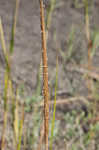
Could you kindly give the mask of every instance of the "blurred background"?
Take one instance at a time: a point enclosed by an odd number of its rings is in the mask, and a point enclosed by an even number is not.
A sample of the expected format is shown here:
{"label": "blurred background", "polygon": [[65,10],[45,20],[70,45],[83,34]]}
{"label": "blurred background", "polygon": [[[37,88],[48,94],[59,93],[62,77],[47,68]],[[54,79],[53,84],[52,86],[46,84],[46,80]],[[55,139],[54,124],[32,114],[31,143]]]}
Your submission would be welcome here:
{"label": "blurred background", "polygon": [[[88,62],[88,41],[86,35],[85,6],[83,0],[56,0],[54,8],[52,12],[51,21],[48,33],[47,45],[48,59],[49,85],[51,100],[54,96],[55,81],[56,75],[56,59],[58,54],[58,80],[57,97],[61,99],[70,98],[76,96],[81,96],[85,97],[88,96],[88,88],[86,84],[86,77],[85,79],[86,70],[81,71],[81,66],[87,66]],[[19,97],[24,97],[28,101],[29,99],[29,104],[26,104],[28,113],[26,120],[26,126],[29,120],[32,120],[30,115],[32,110],[31,103],[35,101],[33,95],[39,90],[39,98],[42,99],[42,65],[40,65],[41,61],[42,51],[41,41],[40,20],[40,11],[39,0],[20,0],[16,30],[15,39],[14,52],[10,59],[12,59],[11,66],[12,80],[15,88],[18,86],[20,90],[24,90],[24,94]],[[55,140],[54,149],[60,149],[67,150],[66,146],[69,142],[69,145],[70,150],[84,150],[84,148],[92,150],[96,150],[96,148],[91,149],[88,147],[81,142],[82,148],[76,142],[78,138],[82,132],[77,125],[79,131],[79,136],[77,133],[74,125],[74,130],[69,132],[67,137],[64,129],[72,129],[72,124],[76,124],[75,121],[75,112],[73,119],[68,115],[62,118],[61,117],[70,109],[80,107],[79,110],[83,109],[82,105],[76,104],[68,108],[62,105],[62,106],[58,108],[58,112],[56,125],[58,126],[55,131]],[[88,3],[89,25],[90,31],[90,39],[93,45],[94,44],[91,55],[93,68],[92,72],[99,73],[98,69],[99,63],[99,53],[98,49],[99,43],[99,0],[89,0]],[[7,49],[9,49],[9,42],[11,38],[11,29],[15,7],[15,0],[0,0],[0,16],[2,21]],[[5,61],[2,50],[1,43],[0,45],[0,95],[1,99],[3,95],[4,83]],[[31,138],[36,137],[37,139],[40,133],[32,135],[29,130],[27,144],[28,145],[33,142]],[[50,0],[47,4],[45,0],[45,21],[47,20],[50,4]],[[7,135],[12,136],[11,139],[14,138],[10,132],[10,128],[8,125]],[[59,121],[61,121],[64,132],[59,127]],[[68,118],[70,122],[69,126],[66,126]],[[13,150],[9,148],[11,145],[11,140],[8,145],[8,149]],[[35,122],[37,123],[40,118],[36,118]],[[32,150],[32,147],[30,147],[25,150]],[[70,147],[70,146],[75,143],[74,148]],[[1,109],[2,109],[3,102],[1,100]],[[31,129],[31,123],[27,126]],[[1,119],[3,111],[1,111]],[[40,127],[40,121],[38,127]],[[32,129],[33,133],[35,129]],[[96,80],[95,78],[95,83],[97,83]],[[59,142],[60,138],[62,140]],[[71,141],[68,139],[72,139]],[[75,134],[78,136],[76,137]],[[2,124],[2,118],[1,121]]]}

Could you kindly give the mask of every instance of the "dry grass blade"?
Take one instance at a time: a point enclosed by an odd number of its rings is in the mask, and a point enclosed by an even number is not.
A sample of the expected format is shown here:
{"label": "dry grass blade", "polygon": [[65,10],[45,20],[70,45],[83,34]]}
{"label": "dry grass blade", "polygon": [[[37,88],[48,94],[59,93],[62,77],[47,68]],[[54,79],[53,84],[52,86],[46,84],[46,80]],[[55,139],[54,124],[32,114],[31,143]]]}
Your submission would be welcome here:
{"label": "dry grass blade", "polygon": [[[88,7],[88,0],[84,0],[85,10],[85,20],[86,28],[85,26],[86,30],[86,36],[88,43],[88,68],[90,72],[91,69],[92,61],[91,57],[92,43],[90,36],[90,31],[89,20]],[[90,81],[92,81],[89,77],[88,79],[88,87],[89,91],[92,91],[92,82]]]}
{"label": "dry grass blade", "polygon": [[2,24],[1,17],[0,19],[0,35],[2,47],[3,49],[4,54],[5,56],[7,52],[5,42],[4,38],[4,34]]}
{"label": "dry grass blade", "polygon": [[13,97],[12,98],[13,102],[12,100],[12,108],[13,106],[12,110],[13,108],[12,112],[13,122],[14,136],[14,141],[16,148],[16,150],[20,150],[21,146],[22,131],[23,130],[24,116],[24,104],[20,104],[21,106],[22,111],[21,112],[21,118],[20,120],[19,109],[18,96],[19,92],[18,94],[18,87],[16,90],[16,95]]}
{"label": "dry grass blade", "polygon": [[14,132],[15,136],[14,134],[15,140],[16,146],[17,144],[19,132],[19,121],[18,108],[18,102],[16,97],[15,105],[14,118],[13,122],[14,126]]}
{"label": "dry grass blade", "polygon": [[6,63],[7,70],[9,71],[10,67],[9,59],[9,55],[8,55],[5,42],[3,28],[1,18],[0,19],[0,33],[1,43],[3,51],[4,56]]}
{"label": "dry grass blade", "polygon": [[15,14],[14,15],[12,27],[11,37],[10,46],[10,53],[13,53],[14,49],[14,41],[16,29],[16,26],[18,13],[19,4],[20,0],[16,0]]}
{"label": "dry grass blade", "polygon": [[56,0],[50,0],[50,7],[47,13],[47,15],[46,26],[47,30],[49,30],[51,23],[52,14],[55,6]]}
{"label": "dry grass blade", "polygon": [[53,116],[52,120],[51,131],[50,144],[50,150],[52,150],[53,142],[53,137],[55,125],[56,109],[56,99],[57,93],[58,79],[58,57],[57,55],[56,64],[56,74],[55,87],[55,92],[54,103]]}
{"label": "dry grass blade", "polygon": [[22,106],[22,110],[21,119],[19,123],[19,127],[18,136],[18,142],[16,150],[20,150],[21,148],[21,143],[23,130],[24,118],[24,103]]}
{"label": "dry grass blade", "polygon": [[72,65],[69,66],[65,68],[69,71],[75,71],[79,73],[84,75],[85,74],[91,78],[91,79],[95,79],[99,81],[99,74],[94,71],[89,70],[86,68],[81,66],[75,65],[70,66]]}
{"label": "dry grass blade", "polygon": [[7,123],[7,119],[8,107],[7,109],[8,105],[8,92],[10,80],[9,79],[9,74],[10,68],[9,59],[6,47],[4,36],[3,28],[1,18],[0,19],[0,35],[1,43],[3,51],[4,56],[6,63],[5,77],[4,81],[5,80],[4,95],[4,99],[3,97],[4,103],[4,120],[2,134],[1,145],[1,149],[3,150],[5,145],[5,132]]}
{"label": "dry grass blade", "polygon": [[40,133],[40,138],[37,150],[41,150],[42,145],[44,136],[44,121],[41,126]]}
{"label": "dry grass blade", "polygon": [[[57,99],[56,104],[56,106],[64,105],[65,104],[66,105],[77,102],[82,101],[85,103],[87,104],[85,105],[89,104],[87,98],[86,98],[82,96],[75,96],[77,97],[73,97],[64,99]],[[48,104],[53,105],[54,105],[54,100],[51,100],[53,101],[49,101],[51,102]],[[42,102],[40,105],[42,108],[44,106]],[[89,97],[88,96],[88,98],[89,98]]]}
{"label": "dry grass blade", "polygon": [[90,70],[91,64],[91,46],[90,33],[89,21],[88,8],[88,0],[84,0],[85,10],[85,15],[86,29],[86,36],[88,43],[88,67]]}
{"label": "dry grass blade", "polygon": [[53,13],[56,1],[57,0],[50,0],[50,4],[49,8],[47,12],[46,23],[46,39],[48,39],[48,32],[50,28],[51,24],[52,17],[52,13]]}
{"label": "dry grass blade", "polygon": [[5,74],[5,82],[4,95],[4,117],[3,128],[2,133],[1,146],[1,150],[4,150],[5,144],[5,132],[7,124],[7,120],[8,108],[8,93],[9,83],[9,79],[7,71]]}
{"label": "dry grass blade", "polygon": [[46,42],[45,26],[44,11],[43,5],[43,1],[41,0],[39,0],[40,4],[40,15],[41,29],[42,45],[42,55],[43,71],[43,87],[44,103],[44,129],[45,133],[44,131],[45,141],[45,146],[46,150],[48,150],[48,138],[49,122],[49,97],[48,82],[48,72],[47,57]]}

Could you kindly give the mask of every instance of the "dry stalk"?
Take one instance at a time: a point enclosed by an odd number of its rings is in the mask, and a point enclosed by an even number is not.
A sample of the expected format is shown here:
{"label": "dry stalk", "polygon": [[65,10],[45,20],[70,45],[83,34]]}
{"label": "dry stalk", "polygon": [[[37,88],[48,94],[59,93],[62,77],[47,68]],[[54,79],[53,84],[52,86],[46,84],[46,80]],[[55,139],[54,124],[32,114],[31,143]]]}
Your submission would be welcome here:
{"label": "dry stalk", "polygon": [[[82,101],[87,105],[90,103],[88,101],[89,97],[86,98],[82,96],[75,96],[77,97],[73,97],[64,99],[57,99],[56,104],[56,106],[66,105],[70,105],[69,104],[77,102]],[[53,100],[51,101],[50,101],[49,105],[54,105],[54,100]],[[45,105],[42,103],[41,102],[40,107],[43,107]]]}
{"label": "dry stalk", "polygon": [[41,126],[40,133],[40,138],[37,150],[41,150],[42,142],[43,144],[44,132],[44,121]]}
{"label": "dry stalk", "polygon": [[8,113],[8,96],[9,82],[9,72],[8,72],[10,64],[9,66],[9,61],[8,57],[9,59],[7,51],[4,37],[4,33],[1,19],[0,17],[0,36],[1,44],[3,51],[3,52],[5,59],[7,67],[6,68],[4,82],[5,80],[4,86],[5,84],[4,90],[4,94],[3,98],[4,102],[4,114],[3,118],[4,116],[3,120],[4,118],[3,123],[2,135],[1,140],[1,150],[3,150],[5,146],[5,134],[7,125],[7,121],[8,117],[7,119]]}
{"label": "dry stalk", "polygon": [[13,22],[11,30],[13,31],[11,31],[11,35],[10,48],[9,48],[11,55],[13,53],[14,49],[14,43],[16,30],[17,19],[18,17],[19,6],[20,0],[16,0],[15,10],[13,18]]}
{"label": "dry stalk", "polygon": [[85,5],[85,21],[86,27],[85,25],[86,32],[86,36],[88,43],[88,67],[90,71],[91,63],[91,46],[90,33],[89,21],[88,8],[88,0],[84,0],[85,2],[84,1]]}
{"label": "dry stalk", "polygon": [[42,55],[43,71],[43,87],[44,103],[44,128],[45,144],[45,149],[48,150],[48,138],[49,122],[49,97],[48,82],[48,70],[47,59],[46,40],[45,25],[44,12],[43,1],[41,0],[39,0],[40,4],[40,17],[41,29],[42,45]]}
{"label": "dry stalk", "polygon": [[17,19],[18,15],[19,5],[20,0],[16,0],[16,4],[14,17],[14,21],[13,26],[14,30],[14,34],[15,36],[16,28]]}
{"label": "dry stalk", "polygon": [[[86,36],[88,43],[88,69],[90,72],[92,64],[91,54],[92,46],[92,42],[90,36],[90,29],[89,20],[88,7],[88,0],[84,0],[85,6],[85,24],[86,32]],[[92,81],[89,77],[88,79],[88,87],[89,91],[92,91]]]}
{"label": "dry stalk", "polygon": [[75,71],[79,73],[84,75],[85,74],[89,77],[91,78],[89,79],[97,79],[95,80],[99,81],[99,73],[96,73],[94,68],[90,70],[80,65],[81,66],[77,65],[69,65],[69,66],[65,68],[69,71]]}

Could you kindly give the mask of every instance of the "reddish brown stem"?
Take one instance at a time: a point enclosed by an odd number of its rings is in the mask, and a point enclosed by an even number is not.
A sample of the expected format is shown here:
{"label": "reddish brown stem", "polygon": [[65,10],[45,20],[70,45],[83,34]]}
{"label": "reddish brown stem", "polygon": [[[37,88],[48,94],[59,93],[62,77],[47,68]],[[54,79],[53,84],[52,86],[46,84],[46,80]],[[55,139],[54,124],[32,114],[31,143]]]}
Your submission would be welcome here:
{"label": "reddish brown stem", "polygon": [[43,1],[41,0],[39,0],[40,4],[40,15],[41,29],[42,45],[42,54],[43,70],[43,87],[44,103],[44,130],[45,140],[46,150],[48,150],[48,130],[49,126],[48,128],[49,124],[49,97],[48,82],[48,71],[47,58],[47,54],[46,41],[45,26],[44,11],[43,5]]}

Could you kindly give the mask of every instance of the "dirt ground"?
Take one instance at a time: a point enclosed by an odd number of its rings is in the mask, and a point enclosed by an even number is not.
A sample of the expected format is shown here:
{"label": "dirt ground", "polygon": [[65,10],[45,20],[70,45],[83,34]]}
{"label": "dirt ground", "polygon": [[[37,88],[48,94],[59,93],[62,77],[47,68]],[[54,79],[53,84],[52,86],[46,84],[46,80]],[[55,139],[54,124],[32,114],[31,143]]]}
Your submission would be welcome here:
{"label": "dirt ground", "polygon": [[[53,88],[55,81],[55,76],[56,60],[57,52],[59,57],[58,76],[58,88],[57,93],[64,93],[68,95],[80,95],[84,96],[88,94],[87,88],[85,83],[85,79],[82,74],[76,71],[70,71],[69,66],[75,63],[79,65],[80,64],[87,65],[87,41],[86,36],[85,23],[84,8],[76,8],[74,4],[74,0],[56,0],[56,5],[55,9],[53,13],[51,27],[49,31],[48,46],[47,50],[48,54],[48,63],[49,79],[49,83]],[[39,0],[21,0],[20,2],[19,13],[16,32],[14,53],[12,57],[12,76],[13,82],[15,86],[18,84],[22,83],[24,84],[26,96],[32,96],[35,91],[37,84],[37,76],[39,69],[41,57],[41,46],[40,23],[40,17]],[[9,43],[11,32],[11,28],[14,8],[15,8],[15,0],[0,0],[0,16],[2,20],[7,48],[9,50]],[[99,31],[99,0],[94,0],[93,4],[90,8],[90,25],[91,31],[95,30]],[[72,30],[74,28],[73,50],[72,56],[69,59],[64,65],[65,70],[63,67],[63,59],[58,49],[60,49],[67,55],[69,49],[68,44],[69,37]],[[0,94],[2,94],[4,74],[4,70],[5,68],[3,55],[1,45],[0,43]],[[98,68],[99,64],[99,53],[98,48],[93,59],[93,65]],[[83,1],[78,0],[80,5]],[[45,17],[46,15],[46,9],[45,11]]]}

